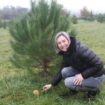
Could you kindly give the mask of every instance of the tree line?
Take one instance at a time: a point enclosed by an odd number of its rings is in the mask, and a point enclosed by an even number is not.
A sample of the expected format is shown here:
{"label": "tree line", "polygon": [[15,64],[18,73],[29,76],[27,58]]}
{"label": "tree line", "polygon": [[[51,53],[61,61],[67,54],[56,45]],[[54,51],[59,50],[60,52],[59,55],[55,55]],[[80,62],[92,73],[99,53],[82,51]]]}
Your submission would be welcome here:
{"label": "tree line", "polygon": [[85,6],[84,8],[80,10],[80,17],[78,18],[85,20],[93,21],[96,20],[101,23],[105,22],[105,13],[101,14],[103,13],[95,14],[91,11],[89,11]]}
{"label": "tree line", "polygon": [[28,10],[29,9],[20,7],[16,7],[10,6],[12,7],[7,6],[2,9],[0,9],[0,29],[1,27],[6,28],[10,21],[11,20],[22,15],[26,14],[28,11]]}
{"label": "tree line", "polygon": [[[26,8],[20,7],[7,6],[2,9],[0,9],[0,29],[1,27],[6,28],[7,27],[10,21],[11,20],[18,17],[28,13],[30,10]],[[101,23],[105,22],[105,12],[104,14],[98,13],[100,14],[95,14],[91,11],[88,10],[87,7],[83,7],[80,11],[80,16],[73,15],[71,16],[72,20],[71,20],[73,24],[77,24],[78,22],[78,20],[82,19],[83,20],[92,21],[96,20]],[[65,8],[64,10],[62,5],[58,5],[62,8],[61,14],[64,15],[68,13],[69,15],[70,13],[70,11],[67,11]]]}

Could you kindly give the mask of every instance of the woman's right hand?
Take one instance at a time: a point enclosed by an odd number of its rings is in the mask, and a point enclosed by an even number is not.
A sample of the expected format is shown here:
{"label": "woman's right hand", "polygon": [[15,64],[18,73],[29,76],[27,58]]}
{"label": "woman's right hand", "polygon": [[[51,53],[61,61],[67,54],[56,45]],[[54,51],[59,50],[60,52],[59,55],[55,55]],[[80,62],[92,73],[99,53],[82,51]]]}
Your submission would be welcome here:
{"label": "woman's right hand", "polygon": [[48,91],[52,86],[52,84],[48,84],[44,86],[43,87],[43,91]]}

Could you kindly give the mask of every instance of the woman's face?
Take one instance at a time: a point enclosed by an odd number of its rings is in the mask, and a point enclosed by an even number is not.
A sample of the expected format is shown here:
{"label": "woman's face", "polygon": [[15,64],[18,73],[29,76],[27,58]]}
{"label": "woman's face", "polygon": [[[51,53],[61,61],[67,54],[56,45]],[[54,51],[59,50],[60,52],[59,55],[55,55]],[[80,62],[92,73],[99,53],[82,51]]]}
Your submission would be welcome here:
{"label": "woman's face", "polygon": [[63,36],[59,36],[56,41],[57,45],[60,50],[65,52],[65,50],[66,52],[69,46],[69,41],[67,40],[68,39]]}

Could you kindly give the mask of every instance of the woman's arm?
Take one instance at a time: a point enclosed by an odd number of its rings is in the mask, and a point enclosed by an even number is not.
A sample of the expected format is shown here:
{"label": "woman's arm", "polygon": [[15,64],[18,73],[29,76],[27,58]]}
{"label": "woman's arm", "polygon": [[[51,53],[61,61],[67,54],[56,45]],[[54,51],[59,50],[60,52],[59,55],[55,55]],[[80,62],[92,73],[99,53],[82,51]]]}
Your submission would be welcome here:
{"label": "woman's arm", "polygon": [[81,46],[79,50],[79,54],[82,60],[88,64],[89,66],[89,68],[84,70],[81,74],[82,74],[83,78],[87,78],[94,75],[98,72],[103,68],[103,64],[101,60],[95,53],[85,46]]}

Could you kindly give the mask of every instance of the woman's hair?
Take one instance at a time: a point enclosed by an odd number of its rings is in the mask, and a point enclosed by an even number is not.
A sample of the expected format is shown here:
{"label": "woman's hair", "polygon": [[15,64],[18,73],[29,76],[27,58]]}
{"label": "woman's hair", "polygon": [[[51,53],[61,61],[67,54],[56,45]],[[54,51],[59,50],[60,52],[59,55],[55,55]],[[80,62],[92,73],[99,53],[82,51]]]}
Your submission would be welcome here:
{"label": "woman's hair", "polygon": [[59,53],[61,51],[58,47],[57,43],[57,39],[61,36],[64,36],[68,41],[70,45],[70,37],[68,33],[61,31],[62,32],[58,32],[55,36],[54,41],[54,45],[56,53]]}

